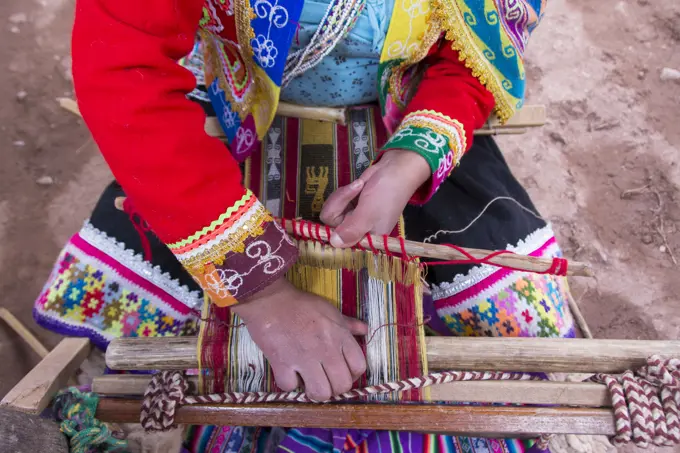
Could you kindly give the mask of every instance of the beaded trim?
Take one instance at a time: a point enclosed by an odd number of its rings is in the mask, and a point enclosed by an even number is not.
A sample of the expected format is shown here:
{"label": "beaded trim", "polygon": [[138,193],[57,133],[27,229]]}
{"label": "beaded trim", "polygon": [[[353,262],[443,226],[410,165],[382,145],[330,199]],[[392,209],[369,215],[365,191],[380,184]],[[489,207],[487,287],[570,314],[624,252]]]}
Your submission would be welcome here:
{"label": "beaded trim", "polygon": [[110,256],[124,266],[163,290],[176,299],[193,309],[199,309],[202,305],[202,299],[199,291],[192,291],[185,285],[180,285],[179,281],[171,277],[169,273],[163,272],[159,266],[154,266],[132,250],[126,248],[125,244],[114,239],[95,227],[86,221],[79,233],[81,239]]}
{"label": "beaded trim", "polygon": [[287,57],[282,86],[286,86],[290,81],[319,64],[352,29],[365,5],[367,0],[332,0],[329,5],[316,31],[307,46],[292,53]]}

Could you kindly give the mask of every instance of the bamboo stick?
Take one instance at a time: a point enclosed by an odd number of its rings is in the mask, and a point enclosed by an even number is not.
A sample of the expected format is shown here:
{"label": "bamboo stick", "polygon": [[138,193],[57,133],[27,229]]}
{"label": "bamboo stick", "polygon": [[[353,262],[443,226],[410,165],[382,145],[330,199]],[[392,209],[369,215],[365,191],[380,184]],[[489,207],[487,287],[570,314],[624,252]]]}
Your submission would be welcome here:
{"label": "bamboo stick", "polygon": [[[432,432],[480,437],[535,437],[542,433],[597,435],[615,435],[614,417],[612,409],[580,408],[492,407],[426,405],[330,404],[326,405],[294,403],[290,404],[272,403],[271,404],[191,405],[180,407],[175,414],[175,421],[179,424],[202,424],[228,426],[274,426],[302,428],[311,427]],[[96,418],[104,422],[115,423],[139,423],[141,400],[102,398],[97,408]]]}
{"label": "bamboo stick", "polygon": [[[430,401],[448,401],[488,403],[498,403],[598,407],[611,407],[611,400],[607,388],[601,384],[573,382],[537,381],[462,381],[432,386],[430,388]],[[92,391],[100,395],[138,397],[142,396],[146,390],[151,379],[150,375],[107,375],[93,378]],[[187,376],[190,394],[196,394],[198,387],[198,376]]]}
{"label": "bamboo stick", "polygon": [[[456,260],[468,259],[461,251],[441,245],[417,242],[406,240],[404,249],[408,255],[447,261]],[[504,254],[491,258],[489,262],[497,265],[530,272],[545,272],[552,266],[552,259],[514,254]],[[323,242],[328,242],[330,239],[325,227],[312,231],[299,222],[284,221],[284,228],[291,235],[308,239],[318,237]],[[567,276],[584,276],[593,277],[592,268],[586,263],[569,261],[567,272]],[[401,244],[397,238],[387,238],[387,249],[393,253],[402,253]],[[478,260],[487,256],[493,251],[479,249],[465,248],[460,247]],[[381,251],[387,251],[383,240],[373,240],[373,247]],[[365,237],[359,244],[365,248],[370,249],[371,245]]]}
{"label": "bamboo stick", "polygon": [[[654,355],[669,357],[680,357],[680,341],[571,339],[541,338],[517,338],[425,337],[428,365],[431,370],[514,371],[528,372],[593,373],[621,373],[628,369],[635,369],[645,365],[648,357]],[[198,368],[197,337],[179,337],[175,338],[119,338],[111,342],[106,353],[106,363],[112,370],[181,370]]]}

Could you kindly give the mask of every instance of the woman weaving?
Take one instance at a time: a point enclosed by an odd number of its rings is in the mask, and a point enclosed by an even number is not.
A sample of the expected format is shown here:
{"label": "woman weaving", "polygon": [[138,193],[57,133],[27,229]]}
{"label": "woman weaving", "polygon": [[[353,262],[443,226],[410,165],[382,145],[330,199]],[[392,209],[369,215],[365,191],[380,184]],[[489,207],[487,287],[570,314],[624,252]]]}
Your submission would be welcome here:
{"label": "woman weaving", "polygon": [[[351,247],[367,233],[405,235],[409,240],[422,241],[440,230],[460,230],[497,196],[511,197],[533,211],[529,197],[512,174],[491,137],[472,137],[492,113],[506,120],[522,105],[524,86],[523,52],[528,38],[543,12],[544,1],[420,0],[218,0],[78,0],[73,37],[73,73],[81,112],[117,180],[106,189],[88,223],[68,242],[34,309],[37,322],[60,333],[88,336],[102,348],[118,336],[195,334],[201,297],[237,312],[270,363],[279,389],[292,391],[302,385],[312,398],[323,400],[350,389],[367,365],[356,338],[369,333],[365,323],[342,315],[322,298],[296,289],[283,276],[297,258],[298,251],[274,217],[318,219],[335,229],[333,247]],[[564,278],[478,266],[431,267],[425,304],[430,330],[445,335],[536,336],[574,336],[574,326],[566,304],[567,288]],[[440,233],[432,241],[549,257],[560,253],[549,225],[511,203],[493,203],[473,227],[453,236]],[[509,450],[525,448],[520,442],[370,432],[334,433],[330,430],[289,430],[280,445],[286,451],[389,448],[421,450],[437,447]],[[191,429],[186,446],[192,450],[230,451],[262,448],[270,429]],[[350,107],[347,126],[275,115],[279,100],[301,105]],[[227,138],[227,145],[203,132],[206,113],[217,117]],[[115,208],[114,199],[125,196],[125,214]]]}

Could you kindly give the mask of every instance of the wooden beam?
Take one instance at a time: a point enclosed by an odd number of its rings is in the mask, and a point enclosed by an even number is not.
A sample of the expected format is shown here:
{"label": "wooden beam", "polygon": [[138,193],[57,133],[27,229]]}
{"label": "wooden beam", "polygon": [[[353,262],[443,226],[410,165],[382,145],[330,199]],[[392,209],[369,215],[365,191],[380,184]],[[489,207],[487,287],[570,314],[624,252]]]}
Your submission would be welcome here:
{"label": "wooden beam", "polygon": [[[530,105],[522,108],[503,126],[494,114],[489,118],[483,127],[474,131],[474,135],[488,135],[521,134],[526,132],[527,128],[545,125],[546,119],[545,105]],[[283,102],[278,102],[277,115],[316,120],[334,122],[345,125],[347,120],[347,109],[343,108],[317,107],[302,106]],[[205,122],[204,129],[207,134],[213,137],[224,139],[225,134],[216,117],[207,117]],[[82,116],[76,101],[69,98],[57,98],[61,107],[78,116]]]}
{"label": "wooden beam", "polygon": [[0,307],[0,318],[12,328],[31,348],[41,359],[45,357],[49,354],[49,350],[41,343],[25,325],[8,310],[6,308]]}
{"label": "wooden beam", "polygon": [[[426,337],[428,366],[432,370],[518,371],[533,372],[596,373],[620,373],[628,369],[636,369],[646,364],[646,359],[653,354],[680,358],[680,341],[525,338]],[[106,353],[106,363],[112,370],[153,370],[194,369],[198,367],[196,337],[178,337],[174,338],[122,338],[111,341]]]}
{"label": "wooden beam", "polygon": [[[431,401],[446,401],[543,405],[601,407],[611,407],[611,402],[608,390],[605,386],[594,383],[564,382],[547,381],[466,381],[439,385],[430,387]],[[150,381],[151,377],[147,375],[107,375],[93,378],[92,391],[98,394],[106,396],[139,396],[143,395]],[[198,377],[190,375],[187,379],[190,385],[190,393],[195,394],[198,387]]]}
{"label": "wooden beam", "polygon": [[[430,405],[339,404],[318,405],[312,404],[289,404],[271,403],[267,404],[202,405],[183,406],[177,411],[175,419],[178,424],[196,424],[244,426],[274,426],[303,428],[310,427],[432,432],[484,437],[533,437],[540,433],[597,435],[615,435],[613,412],[609,409],[576,408],[494,407]],[[102,398],[99,403],[96,416],[101,421],[115,423],[139,423],[141,400]]]}
{"label": "wooden beam", "polygon": [[39,414],[48,406],[53,396],[68,380],[90,353],[90,343],[88,339],[82,338],[65,338],[35,367],[12,389],[5,396],[0,402],[0,406],[7,407],[29,414]]}

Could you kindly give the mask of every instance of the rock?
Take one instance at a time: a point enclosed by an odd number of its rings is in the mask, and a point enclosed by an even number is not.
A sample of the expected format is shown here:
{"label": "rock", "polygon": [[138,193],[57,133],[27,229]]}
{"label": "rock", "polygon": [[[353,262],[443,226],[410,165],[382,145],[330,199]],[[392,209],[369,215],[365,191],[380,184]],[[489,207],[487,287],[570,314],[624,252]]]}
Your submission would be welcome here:
{"label": "rock", "polygon": [[22,140],[17,140],[13,142],[13,145],[17,147],[24,147],[26,143]]}
{"label": "rock", "polygon": [[20,29],[16,26],[12,26],[11,28],[10,26],[10,31],[15,34],[19,34],[20,33]]}
{"label": "rock", "polygon": [[549,136],[551,140],[555,143],[560,143],[558,144],[564,145],[566,144],[566,140],[557,132],[553,131],[554,132],[550,132]]}
{"label": "rock", "polygon": [[652,243],[653,241],[653,236],[652,238],[651,234],[643,234],[641,238],[641,240],[644,244],[648,245]]}
{"label": "rock", "polygon": [[22,90],[22,91],[17,92],[16,97],[17,101],[21,102],[26,99],[27,95],[27,92]]}
{"label": "rock", "polygon": [[43,186],[48,186],[54,184],[54,179],[50,176],[43,176],[39,178],[36,181],[37,184]]}
{"label": "rock", "polygon": [[663,81],[676,80],[680,80],[680,71],[675,69],[664,67],[666,68],[663,68],[660,74],[660,79]]}
{"label": "rock", "polygon": [[66,81],[71,82],[73,81],[72,72],[72,61],[71,56],[65,56],[60,60],[60,64],[62,68],[62,73]]}
{"label": "rock", "polygon": [[661,253],[665,253],[666,251],[666,247],[663,245],[662,244],[659,248],[659,250]]}
{"label": "rock", "polygon": [[9,20],[10,23],[17,25],[21,24],[26,23],[28,18],[26,14],[22,12],[18,13],[17,13],[10,15]]}

